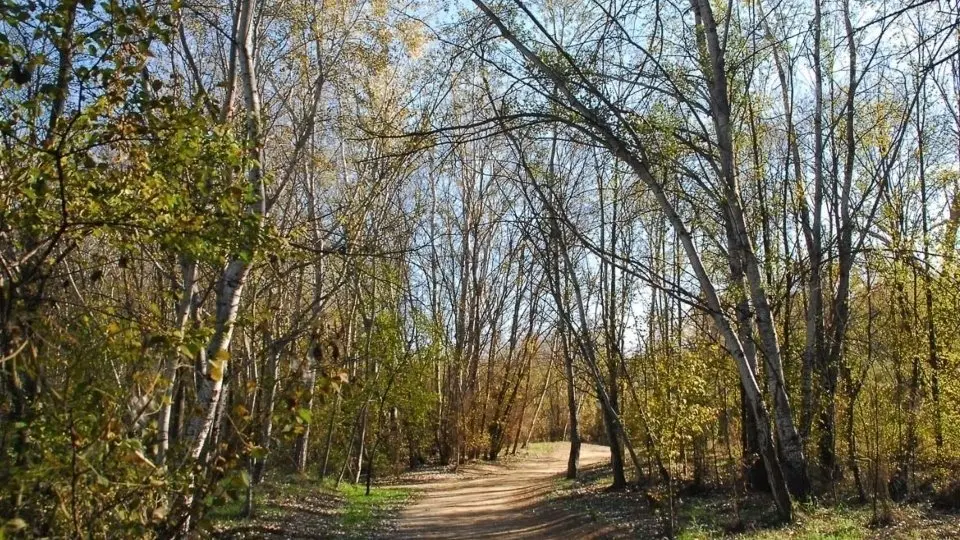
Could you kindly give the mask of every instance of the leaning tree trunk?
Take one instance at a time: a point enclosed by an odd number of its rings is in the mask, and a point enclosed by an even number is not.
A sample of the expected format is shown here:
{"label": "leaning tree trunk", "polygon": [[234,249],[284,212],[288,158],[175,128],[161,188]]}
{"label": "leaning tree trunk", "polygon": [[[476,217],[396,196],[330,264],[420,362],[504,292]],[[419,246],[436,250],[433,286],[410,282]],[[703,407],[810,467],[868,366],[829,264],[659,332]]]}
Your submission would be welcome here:
{"label": "leaning tree trunk", "polygon": [[[229,350],[243,290],[250,267],[250,257],[256,250],[256,238],[247,238],[245,248],[227,264],[217,285],[214,333],[207,347],[206,362],[201,366],[200,383],[197,392],[198,413],[190,419],[186,435],[190,443],[188,457],[195,461],[200,460],[217,415],[217,408],[223,389],[223,376],[229,360]],[[244,98],[249,163],[246,177],[255,198],[246,211],[247,217],[255,222],[257,231],[262,226],[265,204],[262,165],[264,158],[261,131],[261,106],[254,62],[254,25],[253,18],[256,0],[243,0],[240,5],[237,34],[241,37],[239,48],[239,72]],[[180,503],[180,515],[172,514],[170,518],[179,521],[180,535],[189,532],[196,479],[191,477],[190,487]]]}
{"label": "leaning tree trunk", "polygon": [[539,397],[537,403],[531,423],[530,427],[525,438],[521,448],[526,449],[535,430],[537,421],[550,383],[551,370],[548,367],[543,387]]}
{"label": "leaning tree trunk", "polygon": [[[646,162],[630,149],[608,123],[580,100],[570,86],[566,78],[549,66],[521,40],[483,0],[472,1],[497,28],[503,37],[509,41],[535,69],[548,78],[556,85],[558,94],[564,98],[566,104],[582,116],[582,121],[595,131],[594,135],[612,154],[631,168],[643,184],[650,189],[666,218],[677,233],[700,287],[710,314],[724,338],[724,344],[734,360],[756,421],[761,454],[767,471],[778,512],[781,519],[788,521],[792,519],[792,505],[774,445],[770,428],[770,417],[761,398],[755,375],[748,365],[740,342],[725,315],[718,293],[700,257],[699,251],[685,222],[668,198],[665,188],[652,174]],[[596,93],[592,88],[586,90]]]}
{"label": "leaning tree trunk", "polygon": [[[746,293],[746,285],[742,258],[732,256],[727,259],[731,274],[731,282],[739,285],[734,289],[737,295],[736,316],[736,325],[738,337],[743,347],[743,352],[749,366],[755,377],[759,375],[754,335],[754,321],[749,299]],[[766,490],[768,486],[764,466],[760,457],[756,423],[745,396],[746,391],[741,387],[741,433],[744,475],[750,488],[757,490]],[[725,227],[729,244],[733,245],[736,241],[732,228],[729,224]]]}
{"label": "leaning tree trunk", "polygon": [[[814,25],[814,42],[815,108],[813,122],[814,139],[813,180],[815,188],[813,205],[815,209],[811,212],[804,196],[798,197],[797,203],[799,208],[800,222],[808,253],[808,269],[806,277],[807,308],[805,322],[805,342],[801,370],[801,403],[799,435],[804,442],[810,434],[814,408],[813,376],[824,350],[824,335],[823,320],[821,223],[822,219],[822,74],[819,59],[820,43],[819,0],[817,1]],[[781,47],[781,42],[776,39],[768,23],[764,23],[766,37],[773,51],[773,57],[780,84],[782,102],[785,113],[788,153],[792,160],[795,186],[799,190],[803,190],[803,172],[797,134],[793,117],[793,107],[786,63]],[[762,8],[762,4],[758,4],[761,18],[766,18]],[[809,216],[813,213],[813,223]]]}
{"label": "leaning tree trunk", "polygon": [[[242,293],[250,267],[249,255],[238,255],[228,263],[218,283],[214,333],[207,347],[208,366],[203,366],[202,380],[197,395],[201,413],[192,419],[187,433],[193,441],[190,456],[194,459],[199,459],[216,414],[216,406],[222,391],[222,376],[229,358],[229,351]],[[254,48],[254,25],[252,20],[255,0],[244,0],[241,6],[241,13],[239,26],[243,39],[240,48],[240,76],[246,110],[247,142],[250,162],[246,178],[257,199],[247,208],[247,214],[259,223],[263,219],[264,205],[262,173],[263,151],[261,136],[261,108],[253,56]],[[255,248],[255,239],[248,239],[248,248]]]}
{"label": "leaning tree trunk", "polygon": [[756,315],[756,322],[760,345],[766,364],[769,390],[773,397],[775,422],[785,478],[791,493],[802,499],[809,495],[810,488],[802,442],[793,420],[792,411],[786,391],[776,326],[765,288],[760,266],[753,248],[743,209],[734,167],[734,154],[732,130],[730,124],[730,108],[727,88],[725,62],[712,9],[709,2],[702,0],[691,0],[699,30],[698,38],[709,56],[711,70],[707,74],[710,90],[711,109],[720,156],[720,167],[724,182],[723,197],[726,207],[725,218],[731,228],[733,243],[728,246],[728,257],[741,259],[747,281],[749,296]]}

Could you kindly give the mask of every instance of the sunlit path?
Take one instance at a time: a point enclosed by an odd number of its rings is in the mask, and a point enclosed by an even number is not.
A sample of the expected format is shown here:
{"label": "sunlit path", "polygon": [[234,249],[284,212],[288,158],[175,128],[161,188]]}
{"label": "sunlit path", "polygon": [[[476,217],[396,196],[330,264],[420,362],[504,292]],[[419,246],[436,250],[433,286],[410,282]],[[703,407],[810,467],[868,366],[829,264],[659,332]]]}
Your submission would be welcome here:
{"label": "sunlit path", "polygon": [[[402,538],[485,538],[492,537],[515,538],[521,537],[538,538],[594,538],[603,536],[603,528],[587,515],[567,512],[555,505],[548,504],[547,496],[555,489],[557,478],[565,472],[568,447],[565,443],[550,446],[544,454],[530,457],[520,462],[507,465],[482,464],[466,468],[468,479],[451,479],[412,487],[424,491],[412,505],[404,510],[399,519],[398,536]],[[605,446],[583,445],[581,455],[581,466],[589,466],[609,459],[609,451]]]}

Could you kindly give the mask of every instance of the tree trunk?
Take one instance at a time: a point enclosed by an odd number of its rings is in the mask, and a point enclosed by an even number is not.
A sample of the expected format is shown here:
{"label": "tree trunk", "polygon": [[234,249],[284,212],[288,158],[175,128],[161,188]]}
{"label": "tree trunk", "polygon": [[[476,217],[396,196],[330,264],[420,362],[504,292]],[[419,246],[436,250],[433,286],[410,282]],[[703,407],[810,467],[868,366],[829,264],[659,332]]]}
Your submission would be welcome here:
{"label": "tree trunk", "polygon": [[582,115],[585,122],[598,131],[597,137],[613,155],[623,161],[651,191],[668,221],[677,233],[700,287],[711,315],[724,338],[724,344],[735,361],[758,425],[758,440],[780,518],[786,521],[792,520],[792,506],[769,429],[770,419],[760,397],[756,379],[746,362],[741,345],[725,316],[719,297],[702,261],[695,243],[684,221],[670,202],[664,188],[651,173],[645,162],[627,148],[615,132],[588,107],[582,103],[568,86],[566,80],[542,61],[539,56],[529,49],[482,0],[473,0],[475,4],[498,29],[505,38],[538,70],[556,84],[558,92],[568,101],[567,105]]}
{"label": "tree trunk", "polygon": [[549,387],[552,370],[548,366],[544,382],[544,385],[539,397],[530,426],[521,448],[525,449],[528,445],[535,429],[536,425],[543,403],[545,396]]}
{"label": "tree trunk", "polygon": [[[273,418],[279,381],[279,357],[281,353],[279,346],[271,344],[268,351],[266,365],[263,371],[263,397],[259,400],[261,409],[258,415],[260,424],[260,428],[257,440],[257,444],[265,453],[269,453],[272,438]],[[252,460],[251,475],[251,483],[255,485],[262,483],[266,465],[267,455]]]}
{"label": "tree trunk", "polygon": [[189,320],[197,288],[197,262],[182,259],[180,263],[182,280],[181,297],[176,309],[177,338],[176,349],[172,357],[167,359],[164,368],[164,377],[168,384],[163,393],[158,425],[159,448],[158,453],[158,465],[164,465],[170,444],[170,434],[172,414],[174,402],[174,390],[177,384],[177,377],[180,353],[179,347],[183,342],[187,324]]}
{"label": "tree trunk", "polygon": [[325,478],[327,472],[334,431],[337,416],[340,407],[341,395],[340,390],[336,394],[334,403],[330,415],[330,419],[328,423],[327,432],[325,439],[324,449],[320,477],[321,479]]}
{"label": "tree trunk", "polygon": [[691,0],[698,24],[702,31],[698,38],[709,55],[711,70],[707,75],[710,87],[711,108],[720,154],[720,167],[725,183],[723,191],[727,223],[731,229],[732,245],[728,246],[729,258],[734,259],[739,257],[746,277],[750,299],[756,315],[756,323],[768,378],[768,389],[774,399],[774,420],[784,469],[783,473],[792,494],[802,499],[807,497],[810,489],[802,443],[792,417],[792,411],[786,391],[776,327],[756,255],[753,249],[743,210],[734,167],[733,139],[730,123],[730,111],[723,53],[717,32],[717,27],[710,4],[704,0]]}
{"label": "tree trunk", "polygon": [[575,381],[573,361],[573,357],[568,345],[565,331],[560,329],[560,338],[564,362],[564,369],[566,381],[566,389],[569,418],[568,425],[570,436],[570,447],[566,475],[566,479],[576,479],[578,474],[580,451],[581,445],[578,422],[578,407],[575,390]]}

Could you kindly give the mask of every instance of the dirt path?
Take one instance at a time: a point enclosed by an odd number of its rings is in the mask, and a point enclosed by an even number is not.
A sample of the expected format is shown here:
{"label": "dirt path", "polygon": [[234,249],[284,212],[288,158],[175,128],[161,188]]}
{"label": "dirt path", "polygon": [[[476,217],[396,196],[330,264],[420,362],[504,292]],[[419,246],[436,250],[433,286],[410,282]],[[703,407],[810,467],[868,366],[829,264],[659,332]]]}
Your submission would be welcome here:
{"label": "dirt path", "polygon": [[[555,444],[545,448],[544,453],[505,465],[480,464],[463,467],[457,477],[432,483],[409,486],[422,492],[415,502],[400,513],[395,534],[401,538],[488,538],[493,537],[516,538],[597,538],[605,536],[605,529],[588,515],[569,511],[547,497],[556,487],[556,481],[565,470],[569,448],[567,444]],[[609,450],[604,446],[584,445],[581,452],[581,466],[586,467],[609,459]]]}

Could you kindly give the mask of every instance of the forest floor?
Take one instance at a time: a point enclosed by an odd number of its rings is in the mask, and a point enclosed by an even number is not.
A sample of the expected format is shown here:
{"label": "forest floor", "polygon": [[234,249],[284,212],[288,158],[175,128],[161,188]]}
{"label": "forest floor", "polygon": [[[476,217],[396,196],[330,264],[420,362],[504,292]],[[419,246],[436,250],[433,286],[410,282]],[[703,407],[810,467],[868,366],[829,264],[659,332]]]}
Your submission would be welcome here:
{"label": "forest floor", "polygon": [[316,480],[306,475],[289,475],[281,477],[269,477],[255,490],[256,512],[254,519],[242,518],[242,501],[238,499],[232,503],[214,508],[206,521],[201,536],[228,539],[262,539],[379,538],[390,536],[391,517],[396,514],[410,495],[410,491],[397,487],[383,486],[374,488],[370,496],[366,496],[364,485],[344,482],[337,488],[332,480]]}
{"label": "forest floor", "polygon": [[[344,483],[337,489],[330,483],[297,476],[270,479],[257,490],[258,516],[253,520],[239,519],[240,504],[215,510],[210,531],[219,538],[659,538],[665,538],[667,507],[655,493],[639,488],[611,492],[608,448],[590,444],[582,446],[580,479],[573,481],[563,479],[568,449],[565,443],[536,444],[498,462],[475,462],[460,466],[455,472],[443,467],[426,467],[378,484],[368,498],[362,486]],[[682,494],[675,502],[675,537],[688,540],[706,538],[843,540],[866,539],[960,539],[960,514],[934,510],[927,504],[893,505],[893,524],[872,528],[870,505],[823,504],[797,504],[795,523],[777,527],[768,495],[736,495],[729,490],[715,490],[694,494]]]}
{"label": "forest floor", "polygon": [[[263,538],[279,539],[350,538],[616,538],[619,526],[601,523],[591,509],[570,504],[554,494],[565,486],[561,483],[569,446],[561,443],[538,444],[495,462],[478,461],[462,465],[455,471],[445,467],[433,466],[402,474],[386,483],[377,483],[369,497],[365,496],[363,486],[344,483],[336,489],[330,481],[316,481],[303,474],[269,478],[256,491],[257,514],[254,519],[241,518],[241,501],[216,508],[211,514],[207,530],[211,536],[230,539]],[[597,467],[609,459],[609,450],[604,446],[584,445],[581,451],[581,466]]]}
{"label": "forest floor", "polygon": [[[891,522],[881,526],[874,526],[872,506],[847,501],[838,495],[837,502],[829,500],[807,503],[795,503],[794,522],[788,525],[777,524],[777,519],[769,495],[761,493],[738,494],[729,489],[708,489],[697,493],[681,488],[674,504],[674,537],[683,540],[726,538],[758,540],[774,540],[784,538],[810,540],[825,540],[960,539],[960,512],[934,509],[929,501],[906,504],[890,503]],[[609,491],[612,478],[608,462],[594,465],[581,463],[580,475],[577,481],[558,480],[550,499],[573,512],[587,514],[600,523],[617,524],[604,538],[666,538],[668,502],[663,499],[663,490],[631,487],[622,491]]]}
{"label": "forest floor", "polygon": [[[610,491],[609,448],[590,444],[582,447],[579,478],[575,481],[563,479],[569,447],[566,443],[537,444],[499,463],[479,463],[462,466],[457,474],[439,475],[424,483],[401,485],[415,493],[388,529],[390,538],[456,539],[461,538],[637,538],[646,539],[665,538],[668,508],[659,494],[632,487],[622,491]],[[928,504],[892,505],[893,523],[882,527],[871,527],[871,505],[797,504],[795,522],[787,526],[778,525],[769,497],[765,494],[735,495],[728,490],[716,490],[680,495],[675,502],[674,537],[681,539],[733,538],[759,540],[787,538],[811,540],[900,539],[960,539],[960,514],[933,510]]]}

